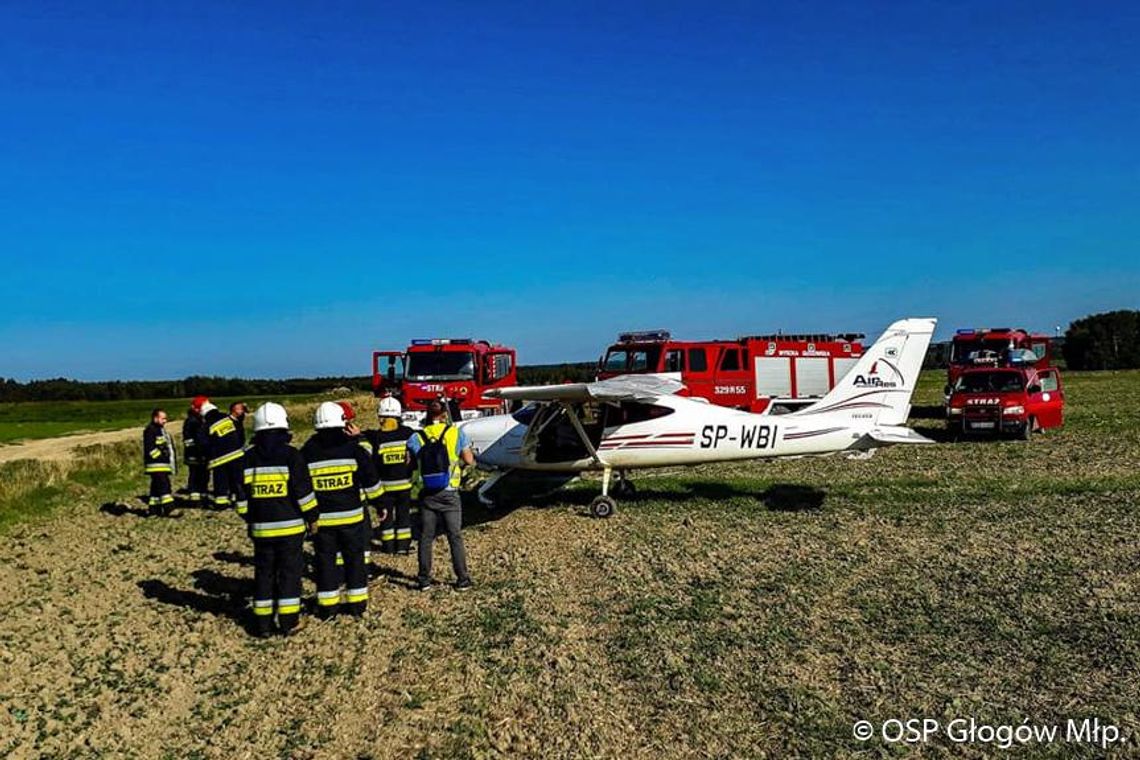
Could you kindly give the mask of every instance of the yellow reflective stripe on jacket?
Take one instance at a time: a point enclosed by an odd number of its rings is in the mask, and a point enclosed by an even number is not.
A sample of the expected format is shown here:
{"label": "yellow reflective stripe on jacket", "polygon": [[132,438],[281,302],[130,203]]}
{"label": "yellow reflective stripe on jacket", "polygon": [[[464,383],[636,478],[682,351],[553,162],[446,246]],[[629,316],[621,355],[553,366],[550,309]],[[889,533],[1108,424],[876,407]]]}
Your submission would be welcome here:
{"label": "yellow reflective stripe on jacket", "polygon": [[306,512],[318,506],[316,494],[311,492],[298,498],[298,505],[302,512]]}
{"label": "yellow reflective stripe on jacket", "polygon": [[356,460],[346,459],[333,459],[313,462],[308,465],[310,476],[315,477],[323,475],[333,475],[356,472],[358,466]]}
{"label": "yellow reflective stripe on jacket", "polygon": [[243,480],[249,491],[251,497],[257,499],[280,498],[288,496],[289,470],[288,466],[261,466],[244,469]]}
{"label": "yellow reflective stripe on jacket", "polygon": [[300,534],[305,531],[305,522],[302,518],[269,522],[251,523],[251,534],[253,538],[271,538],[288,536]]}
{"label": "yellow reflective stripe on jacket", "polygon": [[212,424],[209,429],[209,434],[219,437],[223,437],[235,431],[236,427],[233,419],[228,416]]}
{"label": "yellow reflective stripe on jacket", "polygon": [[171,464],[166,463],[145,464],[145,473],[171,473],[172,469]]}
{"label": "yellow reflective stripe on jacket", "polygon": [[244,455],[244,451],[241,449],[236,449],[238,450],[211,459],[208,466],[212,469],[240,458]]}
{"label": "yellow reflective stripe on jacket", "polygon": [[356,509],[333,512],[322,512],[319,517],[319,527],[335,527],[355,524],[363,521],[364,517],[364,512],[363,508],[356,508]]}

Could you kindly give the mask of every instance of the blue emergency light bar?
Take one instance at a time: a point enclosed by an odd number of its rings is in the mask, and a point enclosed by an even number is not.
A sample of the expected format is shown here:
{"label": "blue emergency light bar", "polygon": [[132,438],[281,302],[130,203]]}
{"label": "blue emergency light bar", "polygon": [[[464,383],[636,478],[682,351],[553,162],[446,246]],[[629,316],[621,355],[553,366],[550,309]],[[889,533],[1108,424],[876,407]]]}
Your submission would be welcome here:
{"label": "blue emergency light bar", "polygon": [[671,339],[671,333],[666,330],[651,330],[645,331],[619,333],[618,340],[619,343],[639,342],[663,342]]}
{"label": "blue emergency light bar", "polygon": [[439,345],[448,345],[452,344],[467,345],[472,343],[472,339],[467,338],[463,339],[412,339],[411,345],[416,346]]}

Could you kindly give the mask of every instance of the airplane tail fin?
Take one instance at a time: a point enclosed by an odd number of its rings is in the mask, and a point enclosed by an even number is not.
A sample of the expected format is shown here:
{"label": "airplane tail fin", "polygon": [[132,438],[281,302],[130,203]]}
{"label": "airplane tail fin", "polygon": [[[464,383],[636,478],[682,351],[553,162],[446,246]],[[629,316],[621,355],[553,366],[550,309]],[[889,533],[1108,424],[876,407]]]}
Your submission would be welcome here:
{"label": "airplane tail fin", "polygon": [[820,401],[789,416],[810,416],[820,414],[843,414],[884,426],[903,425],[909,416],[911,400],[927,349],[937,320],[933,318],[909,318],[893,323],[848,372]]}

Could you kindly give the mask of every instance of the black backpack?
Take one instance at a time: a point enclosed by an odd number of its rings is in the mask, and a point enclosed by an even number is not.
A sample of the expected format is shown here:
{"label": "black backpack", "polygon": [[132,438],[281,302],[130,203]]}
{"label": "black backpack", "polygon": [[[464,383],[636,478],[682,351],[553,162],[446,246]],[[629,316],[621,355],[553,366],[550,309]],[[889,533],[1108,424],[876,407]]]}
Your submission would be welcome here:
{"label": "black backpack", "polygon": [[418,458],[424,493],[431,494],[438,493],[445,490],[450,483],[451,471],[451,460],[445,440],[450,427],[446,425],[436,440],[430,439],[424,431],[419,431],[422,443],[418,453]]}

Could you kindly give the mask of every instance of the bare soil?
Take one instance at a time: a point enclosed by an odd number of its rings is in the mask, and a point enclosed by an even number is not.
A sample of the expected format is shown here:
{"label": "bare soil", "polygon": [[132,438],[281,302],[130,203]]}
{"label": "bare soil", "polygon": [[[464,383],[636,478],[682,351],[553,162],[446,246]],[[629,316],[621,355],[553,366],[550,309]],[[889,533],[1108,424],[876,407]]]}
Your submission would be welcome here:
{"label": "bare soil", "polygon": [[[118,430],[80,433],[44,439],[32,439],[0,445],[0,464],[20,460],[37,460],[47,462],[65,462],[71,458],[75,449],[82,447],[116,443],[141,438],[142,432],[141,426]],[[167,425],[167,430],[180,437],[183,421],[170,421]]]}

